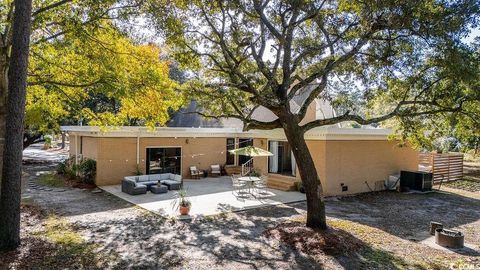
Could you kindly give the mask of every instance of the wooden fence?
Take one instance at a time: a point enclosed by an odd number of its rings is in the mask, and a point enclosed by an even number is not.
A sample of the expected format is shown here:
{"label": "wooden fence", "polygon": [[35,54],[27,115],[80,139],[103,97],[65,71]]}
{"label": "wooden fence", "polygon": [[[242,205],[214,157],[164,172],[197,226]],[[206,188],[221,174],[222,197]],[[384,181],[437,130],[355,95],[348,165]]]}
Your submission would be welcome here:
{"label": "wooden fence", "polygon": [[433,173],[433,180],[435,184],[441,181],[453,181],[461,179],[463,176],[463,154],[451,153],[420,153],[419,160],[419,166],[421,170],[427,171]]}

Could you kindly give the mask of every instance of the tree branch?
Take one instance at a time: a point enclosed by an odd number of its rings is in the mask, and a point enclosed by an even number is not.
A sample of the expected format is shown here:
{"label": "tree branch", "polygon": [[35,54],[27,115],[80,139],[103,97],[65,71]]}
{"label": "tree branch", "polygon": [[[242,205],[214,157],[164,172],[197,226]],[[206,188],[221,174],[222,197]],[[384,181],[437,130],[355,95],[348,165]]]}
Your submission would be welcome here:
{"label": "tree branch", "polygon": [[42,7],[36,10],[32,13],[32,17],[34,17],[41,13],[55,8],[70,2],[72,2],[72,0],[60,0],[60,1],[52,3],[52,4]]}

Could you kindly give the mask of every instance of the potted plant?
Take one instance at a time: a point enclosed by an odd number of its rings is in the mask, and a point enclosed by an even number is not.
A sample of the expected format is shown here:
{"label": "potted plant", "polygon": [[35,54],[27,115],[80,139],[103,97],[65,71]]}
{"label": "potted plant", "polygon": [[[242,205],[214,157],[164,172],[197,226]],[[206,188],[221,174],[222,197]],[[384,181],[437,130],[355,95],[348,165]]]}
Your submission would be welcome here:
{"label": "potted plant", "polygon": [[259,177],[260,175],[261,174],[254,169],[253,168],[249,175],[255,177]]}
{"label": "potted plant", "polygon": [[188,215],[191,207],[191,203],[188,199],[188,197],[186,192],[184,189],[180,189],[177,194],[177,198],[174,202],[174,208],[175,206],[178,210],[179,209],[181,215]]}

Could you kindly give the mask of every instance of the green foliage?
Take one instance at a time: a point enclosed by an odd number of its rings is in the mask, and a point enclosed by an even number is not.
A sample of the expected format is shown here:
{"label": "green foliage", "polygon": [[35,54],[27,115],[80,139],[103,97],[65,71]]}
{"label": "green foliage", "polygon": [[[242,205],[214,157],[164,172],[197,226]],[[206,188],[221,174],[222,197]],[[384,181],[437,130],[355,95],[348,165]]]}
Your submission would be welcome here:
{"label": "green foliage", "polygon": [[[438,71],[437,83],[434,84],[418,76],[413,93],[428,92],[433,102],[425,104],[424,108],[420,106],[411,108],[402,115],[383,123],[384,127],[394,128],[404,139],[419,148],[430,150],[437,150],[445,152],[452,151],[467,151],[471,149],[478,149],[480,144],[480,98],[479,84],[480,78],[480,47],[477,43],[470,47],[463,47],[447,48],[430,59],[422,68],[427,69],[434,69]],[[394,91],[398,84],[398,80],[390,82],[395,87],[378,95],[372,101],[369,108],[371,113],[381,113],[392,108],[384,105],[397,101],[402,97],[394,97]],[[420,110],[434,110],[437,104],[445,108],[454,108],[461,105],[462,109],[458,111],[437,113],[434,117],[428,114],[420,114]],[[417,114],[412,117],[406,114]]]}
{"label": "green foliage", "polygon": [[254,169],[253,168],[249,174],[251,176],[255,176],[256,177],[260,176],[260,173],[256,170]]}
{"label": "green foliage", "polygon": [[96,162],[95,160],[86,158],[81,161],[78,168],[79,173],[82,181],[87,184],[95,184],[96,168]]}
{"label": "green foliage", "polygon": [[[168,69],[169,61],[159,59],[162,52],[154,44],[142,44],[133,40],[124,31],[129,29],[124,22],[130,19],[141,10],[144,1],[120,1],[116,0],[94,1],[65,1],[35,0],[33,4],[33,12],[25,127],[26,133],[38,136],[43,134],[57,132],[61,124],[76,124],[80,122],[91,125],[112,126],[129,124],[134,125],[162,126],[168,119],[168,111],[177,109],[183,102],[182,94],[175,90],[178,85],[169,79]],[[11,36],[10,30],[12,21],[11,17],[14,7],[12,0],[0,0],[0,34],[4,37]],[[5,38],[6,44],[1,44],[0,55],[8,59],[10,39]],[[7,64],[2,62],[0,70]]]}
{"label": "green foliage", "polygon": [[55,187],[64,187],[65,185],[64,180],[55,174],[49,173],[51,174],[44,174],[39,177],[39,180],[38,180],[41,185]]}
{"label": "green foliage", "polygon": [[87,184],[95,184],[96,170],[96,161],[92,159],[86,158],[80,159],[78,166],[75,162],[75,157],[71,157],[58,165],[57,168],[57,174],[63,175],[69,179],[78,179]]}
{"label": "green foliage", "polygon": [[188,196],[186,190],[182,189],[179,189],[176,196],[177,197],[176,199],[172,201],[172,204],[173,208],[178,210],[181,207],[189,207],[191,206],[191,202],[188,198]]}
{"label": "green foliage", "polygon": [[[320,89],[316,94],[330,101],[339,114],[354,114],[375,123],[391,118],[397,123],[406,121],[397,131],[405,135],[422,132],[417,128],[409,128],[413,121],[443,111],[461,111],[477,107],[478,91],[474,92],[471,83],[478,80],[478,74],[475,70],[478,60],[471,48],[462,43],[461,38],[466,35],[471,27],[476,25],[480,8],[478,2],[404,1],[400,5],[395,1],[346,1],[340,0],[321,4],[321,1],[300,1],[293,4],[280,1],[270,1],[261,6],[241,1],[198,1],[190,2],[180,1],[170,2],[162,7],[152,3],[149,12],[153,22],[166,35],[166,43],[172,48],[171,53],[182,66],[198,72],[199,76],[182,86],[186,93],[203,105],[205,115],[238,117],[247,122],[253,108],[259,105],[271,107],[289,103],[282,92],[294,88],[296,83],[327,82],[325,89]],[[297,24],[287,27],[289,20],[294,17],[299,20]],[[264,20],[259,19],[259,11],[263,14]],[[334,121],[352,121],[348,118]],[[334,39],[332,46],[326,45]],[[353,46],[359,46],[350,52]]]}
{"label": "green foliage", "polygon": [[30,65],[31,76],[28,94],[26,123],[29,128],[42,131],[57,130],[60,121],[83,121],[84,124],[106,126],[115,126],[133,124],[145,124],[152,127],[165,124],[169,117],[169,111],[177,108],[184,102],[181,95],[176,89],[179,84],[169,79],[168,62],[160,60],[161,49],[154,45],[136,45],[130,39],[109,23],[104,23],[101,28],[92,29],[85,27],[82,31],[65,34],[63,39],[38,45],[32,48],[32,59]]}
{"label": "green foliage", "polygon": [[78,167],[75,163],[75,157],[70,157],[72,158],[67,159],[59,164],[57,167],[57,173],[63,175],[69,179],[76,179],[77,177]]}

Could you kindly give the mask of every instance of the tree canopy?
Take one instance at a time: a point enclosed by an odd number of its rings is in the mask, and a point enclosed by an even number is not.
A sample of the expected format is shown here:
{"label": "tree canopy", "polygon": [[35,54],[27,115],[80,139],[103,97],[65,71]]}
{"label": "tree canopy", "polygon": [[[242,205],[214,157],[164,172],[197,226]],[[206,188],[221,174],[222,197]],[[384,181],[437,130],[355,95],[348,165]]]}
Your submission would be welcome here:
{"label": "tree canopy", "polygon": [[153,44],[137,45],[108,22],[101,27],[93,31],[76,32],[65,34],[61,40],[39,44],[31,50],[31,57],[27,111],[27,126],[42,131],[53,129],[60,124],[62,119],[100,126],[142,123],[150,126],[163,125],[169,118],[168,110],[178,108],[182,103],[181,93],[176,91],[177,83],[169,78],[169,62],[160,59],[161,49]]}
{"label": "tree canopy", "polygon": [[[341,108],[344,113],[333,119],[305,124],[305,129],[345,121],[356,121],[362,124],[376,123],[392,117],[426,115],[439,111],[458,111],[469,106],[479,98],[456,82],[472,79],[471,65],[472,59],[465,59],[471,52],[470,48],[462,48],[461,40],[468,32],[469,28],[477,24],[478,5],[476,1],[382,1],[254,1],[197,1],[190,3],[182,3],[164,10],[176,9],[170,16],[158,10],[154,17],[162,28],[167,30],[167,42],[176,48],[177,59],[197,70],[198,80],[190,85],[197,98],[204,101],[206,108],[213,108],[212,116],[220,115],[240,118],[246,122],[246,128],[272,128],[281,127],[280,123],[259,123],[248,118],[252,109],[259,104],[275,111],[274,105],[284,104],[307,85],[316,85],[315,90],[298,113],[301,119],[313,98],[322,97],[330,100],[333,105]],[[358,99],[366,106],[373,106],[372,102],[380,100],[385,111],[372,110],[359,114]]]}
{"label": "tree canopy", "polygon": [[[70,0],[50,1],[34,1],[33,13],[32,42],[30,57],[29,82],[26,112],[25,147],[37,140],[43,134],[58,131],[61,124],[86,124],[106,126],[113,125],[139,124],[151,126],[162,125],[168,120],[170,110],[175,110],[183,103],[182,94],[174,89],[179,85],[168,78],[170,61],[161,58],[162,50],[156,45],[135,42],[126,31],[133,15],[138,15],[143,1],[128,0],[124,1],[76,1]],[[4,56],[8,59],[8,54],[11,17],[14,8],[12,0],[4,0],[0,9],[0,29],[3,39]]]}
{"label": "tree canopy", "polygon": [[[350,121],[365,125],[392,119],[406,123],[400,127],[408,133],[409,121],[441,114],[467,113],[479,104],[478,85],[471,84],[478,75],[471,49],[462,43],[470,28],[478,24],[479,1],[436,1],[432,0],[382,1],[347,1],[263,0],[199,1],[175,1],[163,6],[153,3],[149,10],[153,22],[166,33],[166,43],[173,47],[175,58],[195,71],[196,79],[191,81],[186,89],[208,110],[201,114],[208,117],[232,117],[242,119],[245,129],[269,129],[282,128],[298,163],[299,172],[307,193],[307,227],[326,228],[325,210],[322,195],[322,186],[304,138],[305,132],[313,128]],[[317,98],[324,98],[340,109],[341,113],[332,117],[303,123],[309,105]],[[268,121],[255,120],[253,112],[259,105],[268,108],[278,118]],[[291,101],[298,96],[305,96],[298,109],[291,107]]]}

